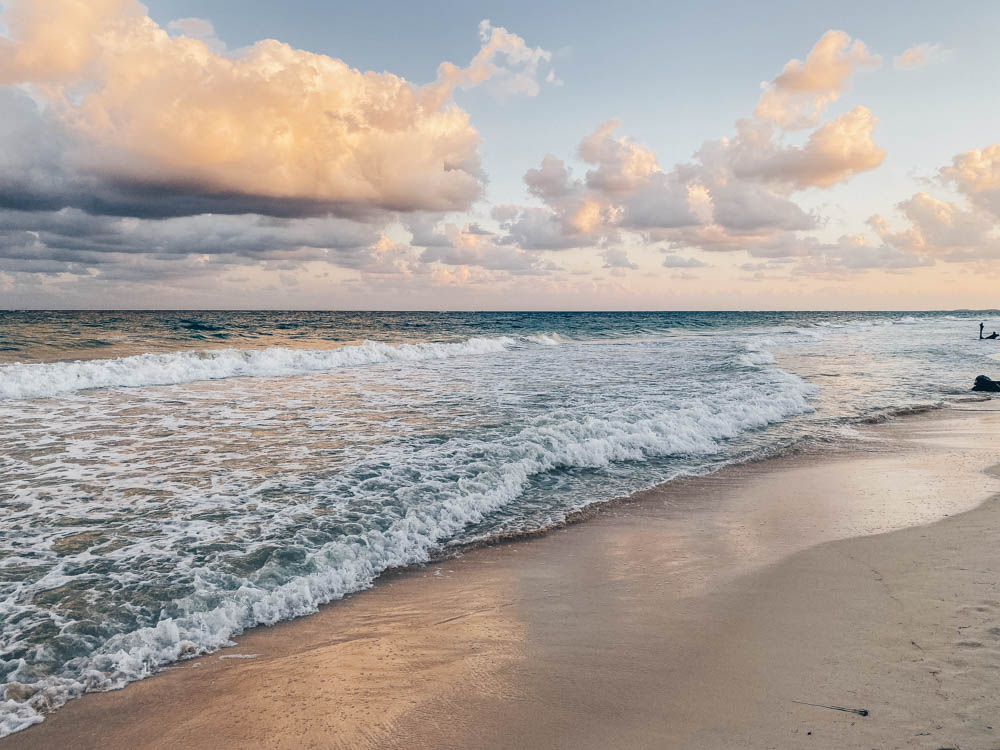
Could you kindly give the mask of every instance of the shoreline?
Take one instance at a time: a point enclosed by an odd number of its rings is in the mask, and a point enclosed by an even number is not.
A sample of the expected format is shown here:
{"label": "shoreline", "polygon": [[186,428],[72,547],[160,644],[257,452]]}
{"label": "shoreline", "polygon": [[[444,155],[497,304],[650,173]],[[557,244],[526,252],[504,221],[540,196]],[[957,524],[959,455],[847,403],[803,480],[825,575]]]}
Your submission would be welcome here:
{"label": "shoreline", "polygon": [[[399,574],[431,564],[444,562],[480,549],[498,547],[542,537],[567,527],[586,522],[618,506],[641,502],[648,494],[663,491],[669,485],[706,479],[720,473],[780,459],[813,456],[820,458],[831,458],[857,449],[848,438],[840,444],[824,444],[820,446],[808,441],[802,441],[763,456],[752,456],[726,464],[715,470],[697,474],[681,474],[652,486],[631,493],[596,502],[567,512],[563,520],[531,529],[507,531],[467,542],[432,549],[428,561],[385,569],[372,585],[376,585],[386,577]],[[962,407],[954,405],[987,402],[993,400],[988,396],[959,397],[937,404],[890,408],[874,414],[856,418],[852,424],[859,427],[883,424],[893,420],[933,414],[944,411],[961,411]],[[357,595],[366,589],[346,594],[344,598]],[[320,605],[325,607],[342,600],[336,600]]]}
{"label": "shoreline", "polygon": [[[751,610],[775,593],[766,583],[777,575],[786,590],[801,585],[802,570],[791,576],[788,561],[834,546],[940,526],[944,517],[991,512],[1000,483],[983,471],[989,443],[1000,433],[1000,418],[972,407],[959,416],[943,409],[862,428],[869,441],[855,449],[779,457],[729,467],[708,476],[679,479],[587,511],[589,523],[569,523],[533,537],[489,543],[428,564],[384,573],[376,587],[322,607],[319,613],[242,634],[236,647],[176,665],[118,692],[89,694],[64,706],[40,724],[0,741],[0,747],[43,747],[68,742],[77,747],[183,747],[203,744],[338,747],[601,746],[593,720],[616,727],[603,746],[615,745],[627,728],[619,719],[627,714],[635,725],[625,746],[652,746],[684,737],[724,742],[727,736],[699,713],[727,682],[710,656],[732,640],[723,624],[737,619],[750,589],[759,591]],[[698,703],[685,703],[658,675],[674,673],[678,664],[694,665],[693,682],[708,691]],[[795,488],[827,496],[814,506],[795,507]],[[563,720],[542,722],[531,706],[542,703]],[[616,693],[597,695],[596,685],[607,683],[632,700],[626,705]],[[846,472],[853,477],[835,498],[829,485]],[[856,721],[855,715],[817,717],[816,722]],[[663,705],[684,709],[664,725]],[[993,659],[996,648],[964,647]],[[449,733],[436,733],[445,714]],[[506,729],[498,717],[517,716]],[[702,630],[714,631],[715,639],[706,642]],[[661,642],[664,631],[677,637]]]}

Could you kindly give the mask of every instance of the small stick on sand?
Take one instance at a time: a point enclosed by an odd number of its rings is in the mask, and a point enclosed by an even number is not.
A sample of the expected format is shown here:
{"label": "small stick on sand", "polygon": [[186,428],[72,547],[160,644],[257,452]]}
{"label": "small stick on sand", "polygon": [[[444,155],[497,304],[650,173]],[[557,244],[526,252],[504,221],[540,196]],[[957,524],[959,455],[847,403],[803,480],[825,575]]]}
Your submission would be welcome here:
{"label": "small stick on sand", "polygon": [[834,706],[804,702],[805,701],[792,700],[791,702],[799,704],[841,711],[856,714],[863,717],[869,715],[869,711],[866,709],[857,709]]}

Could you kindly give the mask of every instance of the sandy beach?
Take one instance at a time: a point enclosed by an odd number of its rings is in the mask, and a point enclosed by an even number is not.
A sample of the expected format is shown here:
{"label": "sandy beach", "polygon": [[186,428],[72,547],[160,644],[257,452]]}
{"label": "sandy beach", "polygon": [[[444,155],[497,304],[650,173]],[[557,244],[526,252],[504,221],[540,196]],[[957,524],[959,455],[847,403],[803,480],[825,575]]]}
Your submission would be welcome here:
{"label": "sandy beach", "polygon": [[993,473],[1000,430],[1000,410],[982,402],[859,428],[860,438],[840,447],[730,468],[711,476],[672,482],[542,537],[467,552],[457,558],[384,576],[373,589],[323,608],[317,615],[246,633],[234,648],[192,660],[117,692],[87,695],[54,713],[44,723],[0,741],[1,748],[432,748],[542,747],[575,748],[1000,748],[1000,506],[1000,480]]}

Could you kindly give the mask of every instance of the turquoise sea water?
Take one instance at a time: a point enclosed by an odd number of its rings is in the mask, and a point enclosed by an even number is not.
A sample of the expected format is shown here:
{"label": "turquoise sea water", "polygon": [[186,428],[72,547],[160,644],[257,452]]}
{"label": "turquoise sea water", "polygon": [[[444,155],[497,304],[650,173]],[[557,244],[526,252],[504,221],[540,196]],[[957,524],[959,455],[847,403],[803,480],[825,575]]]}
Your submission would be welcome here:
{"label": "turquoise sea water", "polygon": [[711,472],[729,463],[853,439],[853,423],[965,396],[976,374],[994,374],[999,343],[978,341],[978,322],[1000,329],[996,313],[610,313],[0,312],[0,736],[18,731],[85,690],[111,689],[152,673],[172,661],[219,648],[244,628],[298,616],[371,583],[388,567],[421,562],[458,544],[557,524],[571,511],[684,475]]}

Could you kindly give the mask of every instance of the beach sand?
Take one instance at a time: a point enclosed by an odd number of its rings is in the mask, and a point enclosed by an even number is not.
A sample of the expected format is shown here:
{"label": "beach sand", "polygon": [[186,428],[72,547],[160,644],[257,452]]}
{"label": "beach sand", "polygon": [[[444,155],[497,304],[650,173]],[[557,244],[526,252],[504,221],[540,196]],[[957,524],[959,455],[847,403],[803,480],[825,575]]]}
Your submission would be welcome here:
{"label": "beach sand", "polygon": [[[1000,410],[988,401],[860,428],[863,438],[840,449],[773,459],[661,486],[545,536],[467,552],[462,557],[387,575],[373,589],[323,608],[317,615],[244,634],[234,648],[192,660],[125,689],[75,700],[37,726],[0,742],[6,748],[701,748],[1000,748],[1000,499],[1000,481],[992,472],[1000,443]],[[867,716],[795,702],[868,710]]]}

